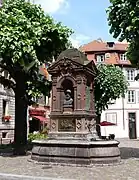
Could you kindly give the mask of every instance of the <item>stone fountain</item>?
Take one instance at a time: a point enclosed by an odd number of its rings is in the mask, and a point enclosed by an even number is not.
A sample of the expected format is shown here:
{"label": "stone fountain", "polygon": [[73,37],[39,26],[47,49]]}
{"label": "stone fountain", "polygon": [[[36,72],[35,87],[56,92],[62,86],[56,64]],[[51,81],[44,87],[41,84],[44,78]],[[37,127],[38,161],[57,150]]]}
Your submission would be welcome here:
{"label": "stone fountain", "polygon": [[96,164],[111,164],[120,162],[120,152],[118,146],[119,142],[115,140],[102,140],[97,136],[95,124],[96,123],[95,119],[96,115],[95,113],[94,98],[94,78],[96,77],[97,73],[96,67],[93,61],[88,61],[87,57],[81,52],[76,49],[68,49],[61,53],[56,61],[48,68],[48,72],[52,75],[52,98],[50,118],[50,131],[47,139],[43,140],[36,140],[33,142],[33,146],[31,158],[32,160],[47,164],[73,165],[90,166]]}

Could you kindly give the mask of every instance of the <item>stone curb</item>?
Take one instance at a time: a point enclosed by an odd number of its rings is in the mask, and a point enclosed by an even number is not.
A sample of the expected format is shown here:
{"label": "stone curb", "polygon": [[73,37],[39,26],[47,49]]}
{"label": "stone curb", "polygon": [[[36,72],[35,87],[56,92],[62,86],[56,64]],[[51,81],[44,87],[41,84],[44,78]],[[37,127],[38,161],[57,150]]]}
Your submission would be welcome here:
{"label": "stone curb", "polygon": [[43,177],[29,176],[22,175],[10,174],[0,173],[0,180],[76,180],[74,179],[66,179],[64,178],[65,179],[57,178],[47,177]]}
{"label": "stone curb", "polygon": [[44,162],[39,162],[31,159],[27,159],[28,162],[40,165],[44,165],[45,167],[45,165],[49,167],[57,166],[62,167],[62,166],[77,167],[84,167],[89,168],[96,167],[100,167],[115,166],[119,166],[123,164],[125,162],[122,160],[119,161],[121,162],[106,164],[100,164],[102,163],[98,164],[97,163],[95,164],[87,165],[73,164],[59,163],[61,164],[57,163],[52,163],[48,162],[50,163]]}

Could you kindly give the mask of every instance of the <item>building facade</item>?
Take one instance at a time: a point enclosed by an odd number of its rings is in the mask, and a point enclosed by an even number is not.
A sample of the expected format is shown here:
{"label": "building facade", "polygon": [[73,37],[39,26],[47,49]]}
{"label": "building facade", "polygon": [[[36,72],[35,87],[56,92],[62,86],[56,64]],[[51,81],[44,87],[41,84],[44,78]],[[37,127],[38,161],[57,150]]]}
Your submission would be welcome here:
{"label": "building facade", "polygon": [[[0,85],[0,144],[7,143],[5,144],[12,142],[14,138],[15,116],[15,96],[13,90],[11,89],[4,88],[4,87],[1,83]],[[31,132],[35,131],[39,131],[44,125],[49,124],[50,105],[49,101],[50,102],[48,97],[41,96],[37,101],[37,106],[33,107],[34,106],[28,107],[27,125],[28,123],[28,134],[31,130]],[[9,75],[7,71],[1,71],[1,73],[0,74],[7,79],[9,79]],[[31,120],[34,119],[34,121]]]}
{"label": "building facade", "polygon": [[[8,89],[3,87],[4,86],[0,84],[0,144],[4,143],[8,143],[12,141],[14,137],[14,127],[15,111],[15,102],[14,93],[12,89]],[[2,73],[2,77],[3,75],[6,79],[8,77],[8,73],[5,71],[3,71]]]}
{"label": "building facade", "polygon": [[[50,111],[50,98],[47,96],[42,95],[37,98],[33,101],[37,103],[36,104],[29,107],[28,110],[29,108],[28,119],[28,133],[31,133],[41,131],[46,127],[49,128],[49,123],[50,117],[49,119]],[[47,69],[48,64],[47,66],[47,64],[43,64],[43,66],[40,66],[39,71],[40,74],[44,76],[47,80],[51,80],[51,76],[48,74]]]}
{"label": "building facade", "polygon": [[89,43],[81,47],[80,48],[81,51],[85,52],[89,60],[94,60],[96,64],[97,63],[100,63],[113,64],[120,67],[124,74],[129,84],[127,94],[126,92],[125,98],[120,98],[115,101],[111,101],[107,110],[103,111],[101,115],[101,121],[105,121],[110,122],[115,124],[116,125],[110,126],[101,127],[101,131],[102,135],[108,136],[110,134],[115,134],[116,139],[117,138],[126,138],[135,139],[139,137],[139,82],[134,80],[136,76],[139,72],[137,69],[133,68],[130,62],[127,58],[125,53],[128,46],[128,45],[129,44],[125,43],[103,42],[102,40],[96,40],[94,41]]}

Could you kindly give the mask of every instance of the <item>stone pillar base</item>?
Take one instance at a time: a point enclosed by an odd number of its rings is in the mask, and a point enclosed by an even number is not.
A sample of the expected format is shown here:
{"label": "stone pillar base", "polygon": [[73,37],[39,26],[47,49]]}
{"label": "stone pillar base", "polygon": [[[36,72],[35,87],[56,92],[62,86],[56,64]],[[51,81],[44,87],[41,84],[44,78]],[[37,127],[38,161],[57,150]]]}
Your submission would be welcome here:
{"label": "stone pillar base", "polygon": [[73,113],[73,111],[72,107],[63,107],[63,114],[67,113],[66,114],[68,113],[69,114]]}

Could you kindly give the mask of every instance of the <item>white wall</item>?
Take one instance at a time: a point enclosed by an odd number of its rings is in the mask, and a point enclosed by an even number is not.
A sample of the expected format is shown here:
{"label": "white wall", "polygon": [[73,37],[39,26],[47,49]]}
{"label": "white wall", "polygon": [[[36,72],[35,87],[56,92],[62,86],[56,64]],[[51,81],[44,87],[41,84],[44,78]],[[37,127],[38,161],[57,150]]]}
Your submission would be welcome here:
{"label": "white wall", "polygon": [[[110,113],[115,113],[117,117],[116,118],[117,123],[116,126],[102,127],[102,135],[105,134],[107,135],[113,133],[115,134],[116,138],[128,138],[129,136],[129,131],[128,122],[129,124],[128,117],[128,113],[131,112],[135,112],[136,114],[136,125],[137,137],[139,137],[139,81],[129,81],[129,90],[135,90],[135,103],[128,103],[128,97],[126,93],[125,99],[119,98],[121,99],[117,99],[115,104],[109,105],[109,108],[105,111],[103,111],[101,117],[101,121],[108,121],[106,117],[107,114]],[[127,76],[126,69],[128,68],[123,68],[123,73],[124,71],[125,76]],[[135,72],[135,76],[136,76],[138,72],[136,69]]]}

